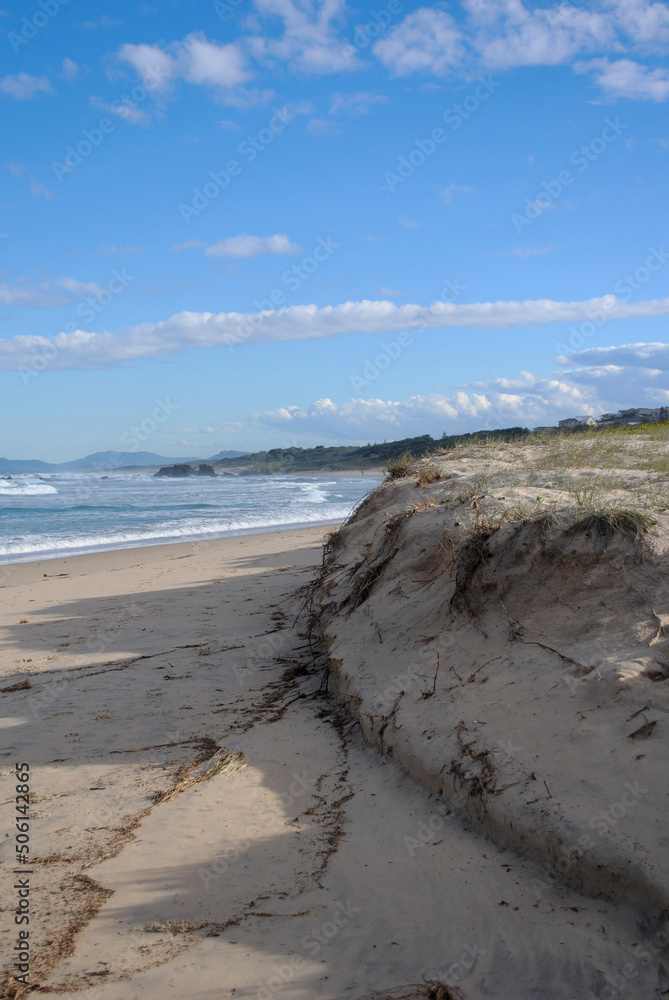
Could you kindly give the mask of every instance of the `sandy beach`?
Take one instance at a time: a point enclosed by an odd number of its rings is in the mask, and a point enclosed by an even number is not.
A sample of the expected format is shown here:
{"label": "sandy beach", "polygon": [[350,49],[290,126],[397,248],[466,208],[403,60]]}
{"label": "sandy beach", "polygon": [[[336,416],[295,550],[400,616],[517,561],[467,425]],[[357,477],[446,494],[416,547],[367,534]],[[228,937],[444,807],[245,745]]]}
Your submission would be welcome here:
{"label": "sandy beach", "polygon": [[[21,998],[34,990],[96,1000],[178,997],[317,998],[551,998],[604,997],[605,974],[615,975],[634,933],[625,909],[580,892],[548,873],[544,862],[495,843],[474,823],[364,739],[358,721],[323,685],[325,657],[306,634],[305,590],[321,566],[323,542],[330,529],[316,527],[203,542],[149,547],[9,566],[2,581],[3,819],[3,956],[11,955],[16,935],[12,882],[14,761],[31,764],[31,987],[6,980],[2,996]],[[636,997],[655,996],[656,967],[638,970]]]}

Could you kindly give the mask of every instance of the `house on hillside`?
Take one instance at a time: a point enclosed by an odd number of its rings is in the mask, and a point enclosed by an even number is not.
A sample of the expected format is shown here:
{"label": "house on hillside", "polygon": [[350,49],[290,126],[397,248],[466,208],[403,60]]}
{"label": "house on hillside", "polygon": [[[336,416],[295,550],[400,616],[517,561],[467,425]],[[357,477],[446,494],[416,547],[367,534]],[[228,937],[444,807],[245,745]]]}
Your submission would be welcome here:
{"label": "house on hillside", "polygon": [[594,427],[598,424],[593,415],[584,415],[568,418],[559,421],[559,427],[563,429],[573,429],[581,427]]}
{"label": "house on hillside", "polygon": [[653,408],[635,407],[620,410],[617,414],[604,414],[600,422],[608,426],[611,422],[631,426],[638,426],[642,424],[655,423],[666,423],[669,417],[669,413],[665,407]]}

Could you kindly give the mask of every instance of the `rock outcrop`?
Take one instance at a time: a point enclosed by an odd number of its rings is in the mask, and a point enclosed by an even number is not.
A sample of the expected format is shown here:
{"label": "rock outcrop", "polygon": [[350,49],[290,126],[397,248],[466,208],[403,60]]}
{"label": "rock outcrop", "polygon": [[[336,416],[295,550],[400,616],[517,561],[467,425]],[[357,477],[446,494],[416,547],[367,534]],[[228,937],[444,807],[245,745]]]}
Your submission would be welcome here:
{"label": "rock outcrop", "polygon": [[210,477],[215,477],[216,473],[212,466],[205,463],[201,463],[196,470],[192,465],[184,464],[178,464],[171,466],[163,467],[156,473],[154,477],[174,478],[186,478],[195,476]]}

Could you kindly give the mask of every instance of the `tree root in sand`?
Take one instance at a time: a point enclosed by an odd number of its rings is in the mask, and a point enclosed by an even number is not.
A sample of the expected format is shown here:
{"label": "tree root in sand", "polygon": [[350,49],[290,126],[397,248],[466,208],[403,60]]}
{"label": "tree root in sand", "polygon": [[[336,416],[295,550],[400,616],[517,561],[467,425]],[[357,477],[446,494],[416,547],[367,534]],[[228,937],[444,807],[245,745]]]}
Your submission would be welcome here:
{"label": "tree root in sand", "polygon": [[436,982],[403,986],[388,990],[370,993],[355,998],[355,1000],[464,1000],[463,994],[456,988],[450,987],[442,982]]}
{"label": "tree root in sand", "polygon": [[231,773],[247,766],[247,762],[243,753],[231,753],[221,746],[206,762],[208,766],[203,770],[198,772],[196,769],[200,762],[191,763],[180,769],[177,775],[176,784],[170,788],[156,794],[153,799],[154,804],[170,801],[189,788],[220,773]]}

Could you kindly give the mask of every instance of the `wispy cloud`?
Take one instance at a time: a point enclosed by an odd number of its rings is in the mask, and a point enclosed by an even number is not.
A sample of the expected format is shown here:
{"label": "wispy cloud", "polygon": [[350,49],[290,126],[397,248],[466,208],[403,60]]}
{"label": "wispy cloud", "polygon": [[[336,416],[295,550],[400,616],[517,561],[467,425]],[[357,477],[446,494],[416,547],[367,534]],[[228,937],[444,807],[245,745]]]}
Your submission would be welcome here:
{"label": "wispy cloud", "polygon": [[8,306],[23,306],[37,308],[44,308],[66,304],[89,295],[98,295],[105,290],[100,285],[94,282],[81,282],[68,276],[57,278],[44,278],[37,282],[31,281],[24,278],[19,278],[12,284],[0,282],[0,304]]}
{"label": "wispy cloud", "polygon": [[103,14],[99,18],[87,20],[83,22],[79,22],[74,26],[83,30],[91,30],[111,28],[117,27],[121,25],[122,21],[116,18],[111,18],[108,16]]}
{"label": "wispy cloud", "polygon": [[122,119],[130,124],[145,127],[151,125],[153,121],[151,114],[137,105],[128,101],[116,101],[110,104],[103,99],[92,94],[89,98],[90,105],[103,111],[108,115]]}
{"label": "wispy cloud", "polygon": [[374,45],[374,54],[396,77],[420,73],[442,77],[455,72],[465,77],[484,72],[499,72],[522,66],[572,65],[577,72],[591,72],[597,84],[609,98],[626,97],[641,100],[663,101],[669,99],[669,76],[663,64],[653,66],[633,61],[628,57],[644,53],[653,62],[669,39],[669,8],[666,4],[647,0],[611,0],[597,9],[562,1],[547,7],[528,7],[520,0],[470,0],[465,5],[465,17],[458,23],[444,10],[423,7],[410,13]]}
{"label": "wispy cloud", "polygon": [[37,197],[41,197],[47,200],[51,200],[55,199],[59,196],[53,192],[31,174],[29,173],[28,169],[24,164],[13,162],[5,163],[5,167],[14,177],[27,180],[32,194]]}
{"label": "wispy cloud", "polygon": [[173,252],[196,248],[203,248],[207,256],[218,257],[249,258],[267,254],[286,255],[294,254],[300,251],[299,245],[291,242],[288,236],[281,234],[264,237],[241,234],[221,240],[214,244],[210,244],[198,239],[187,241],[172,247]]}
{"label": "wispy cloud", "polygon": [[417,72],[428,72],[438,75],[444,75],[461,65],[464,57],[463,33],[449,13],[439,9],[423,7],[409,14],[402,23],[390,31],[387,37],[376,43],[374,53],[396,76],[407,76]]}
{"label": "wispy cloud", "polygon": [[74,61],[69,58],[65,58],[62,65],[62,76],[70,82],[74,81],[81,73],[81,67]]}
{"label": "wispy cloud", "polygon": [[31,178],[30,183],[30,190],[33,195],[43,198],[46,200],[53,200],[59,197],[59,196],[48,188],[41,182],[34,178]]}
{"label": "wispy cloud", "polygon": [[100,252],[105,255],[122,255],[133,254],[139,252],[139,247],[135,245],[121,246],[117,246],[113,244],[107,245],[100,243]]}
{"label": "wispy cloud", "polygon": [[593,395],[589,388],[572,385],[568,380],[538,378],[527,372],[521,372],[517,379],[494,379],[488,382],[463,386],[450,395],[431,393],[398,400],[375,398],[368,399],[354,398],[339,404],[327,398],[318,400],[306,407],[287,406],[253,415],[262,426],[282,429],[293,434],[313,434],[341,440],[367,441],[391,436],[404,437],[428,431],[438,436],[444,431],[455,432],[484,427],[519,425],[536,425],[577,411],[584,412],[592,407]]}
{"label": "wispy cloud", "polygon": [[16,100],[26,100],[52,93],[53,89],[49,79],[43,76],[39,77],[33,76],[25,72],[17,74],[10,74],[0,79],[0,91]]}
{"label": "wispy cloud", "polygon": [[473,193],[474,189],[467,185],[461,185],[451,182],[440,191],[440,198],[443,203],[448,205],[452,204],[455,200],[466,197]]}
{"label": "wispy cloud", "polygon": [[[603,412],[641,403],[660,405],[669,403],[669,344],[633,344],[581,352],[562,360],[569,364],[586,363],[584,367],[573,367],[562,373],[545,377],[522,371],[515,377],[501,377],[464,384],[450,394],[432,393],[402,399],[354,398],[341,402],[321,398],[306,406],[287,405],[254,415],[254,420],[264,427],[283,430],[293,435],[309,435],[341,441],[360,442],[389,437],[404,437],[428,431],[434,435],[508,426],[556,425],[559,419],[579,413],[591,413],[596,416]],[[598,364],[603,358],[615,363]]]}
{"label": "wispy cloud", "polygon": [[659,102],[666,101],[669,97],[669,70],[661,67],[651,69],[629,59],[621,59],[611,62],[607,57],[580,64],[575,67],[578,72],[589,72],[593,74],[596,83],[609,97]]}
{"label": "wispy cloud", "polygon": [[501,251],[489,254],[490,257],[516,258],[521,259],[536,258],[545,256],[560,248],[558,245],[552,244],[539,247],[528,246],[522,247],[516,247],[509,251]]}
{"label": "wispy cloud", "polygon": [[167,46],[140,44],[124,44],[118,52],[118,58],[133,67],[145,83],[155,85],[156,80],[160,80],[158,89],[164,90],[176,80],[181,79],[189,83],[217,90],[225,90],[237,87],[247,82],[251,76],[246,57],[239,46],[234,44],[221,44],[209,41],[203,33],[192,33],[179,42],[174,42]]}
{"label": "wispy cloud", "polygon": [[337,116],[359,117],[370,113],[373,107],[389,103],[389,98],[385,95],[366,92],[352,92],[348,93],[334,92],[331,98],[330,115]]}
{"label": "wispy cloud", "polygon": [[355,69],[359,65],[357,49],[349,42],[340,36],[339,29],[344,24],[345,0],[326,0],[322,2],[301,2],[297,0],[256,0],[255,7],[258,14],[269,26],[275,25],[277,21],[282,23],[283,33],[274,37],[269,34],[270,27],[263,35],[260,30],[248,37],[247,44],[255,57],[262,60],[284,60],[293,70],[320,75]]}
{"label": "wispy cloud", "polygon": [[[59,351],[51,364],[51,369],[104,368],[143,358],[166,357],[184,348],[207,348],[264,343],[315,340],[351,333],[384,334],[403,331],[470,329],[504,330],[515,327],[586,321],[603,312],[609,320],[636,318],[640,319],[669,314],[669,299],[630,303],[609,295],[584,301],[564,302],[550,300],[502,301],[465,304],[438,302],[430,306],[410,305],[397,306],[390,302],[368,300],[318,308],[314,305],[293,306],[254,314],[181,312],[162,322],[147,322],[116,332],[86,332],[82,330],[60,334],[52,340],[38,336],[17,336],[0,341],[0,370],[12,370],[49,345],[56,345]],[[22,304],[49,304],[33,301]]]}

